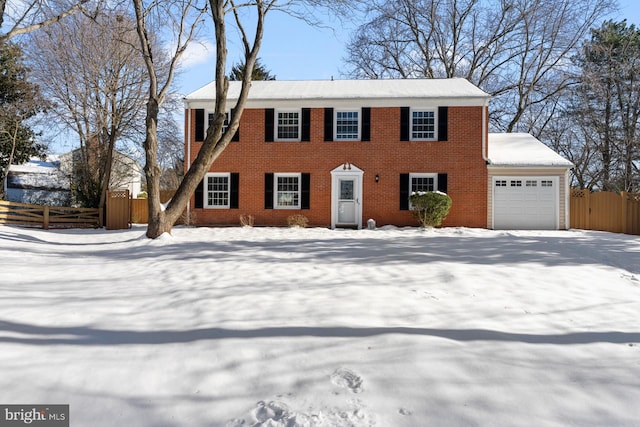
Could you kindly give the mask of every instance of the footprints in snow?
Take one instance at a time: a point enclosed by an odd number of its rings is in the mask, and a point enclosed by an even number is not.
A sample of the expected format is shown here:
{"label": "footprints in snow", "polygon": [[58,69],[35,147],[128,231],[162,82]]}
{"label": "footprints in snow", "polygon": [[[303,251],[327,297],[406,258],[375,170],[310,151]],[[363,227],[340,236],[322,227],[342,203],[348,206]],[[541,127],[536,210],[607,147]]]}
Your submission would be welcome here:
{"label": "footprints in snow", "polygon": [[[301,412],[290,409],[286,404],[280,401],[259,401],[245,418],[238,418],[228,421],[225,427],[315,427],[338,426],[352,426],[371,427],[377,425],[375,417],[368,413],[360,399],[348,399],[346,405],[312,408]],[[333,385],[343,388],[353,393],[360,393],[364,391],[363,384],[363,378],[348,368],[340,367],[330,375],[330,380]],[[397,413],[403,416],[412,416],[412,411],[406,408],[399,408]]]}
{"label": "footprints in snow", "polygon": [[359,393],[363,390],[362,385],[363,381],[361,377],[356,374],[352,371],[346,368],[338,368],[331,376],[331,382],[336,385],[347,389],[354,393]]}

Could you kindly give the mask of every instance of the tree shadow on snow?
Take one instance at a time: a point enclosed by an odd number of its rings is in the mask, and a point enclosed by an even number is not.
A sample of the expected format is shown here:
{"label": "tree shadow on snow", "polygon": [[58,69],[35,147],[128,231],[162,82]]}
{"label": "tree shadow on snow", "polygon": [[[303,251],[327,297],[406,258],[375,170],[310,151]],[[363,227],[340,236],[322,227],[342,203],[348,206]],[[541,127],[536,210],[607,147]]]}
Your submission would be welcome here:
{"label": "tree shadow on snow", "polygon": [[368,328],[346,327],[273,327],[250,329],[205,328],[182,331],[174,330],[141,331],[129,330],[109,330],[86,327],[55,327],[39,326],[0,320],[0,342],[33,345],[74,345],[97,346],[132,345],[157,345],[233,339],[290,338],[307,337],[330,338],[364,338],[391,334],[440,338],[460,342],[488,341],[499,342],[510,342],[534,344],[572,345],[599,343],[623,344],[640,342],[640,332],[603,331],[599,332],[576,332],[561,334],[536,334],[514,333],[482,329],[442,329],[399,327],[372,327]]}

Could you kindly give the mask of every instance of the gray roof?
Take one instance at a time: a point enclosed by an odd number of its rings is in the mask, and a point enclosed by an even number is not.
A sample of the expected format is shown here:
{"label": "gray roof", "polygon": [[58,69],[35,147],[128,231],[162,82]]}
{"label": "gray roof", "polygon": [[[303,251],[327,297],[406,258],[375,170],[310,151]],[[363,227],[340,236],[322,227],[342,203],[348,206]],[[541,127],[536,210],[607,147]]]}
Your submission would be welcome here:
{"label": "gray roof", "polygon": [[533,136],[527,133],[490,133],[488,136],[488,156],[491,166],[513,167],[562,167],[569,168],[574,166],[571,162],[567,160]]}
{"label": "gray roof", "polygon": [[[458,78],[450,79],[414,79],[376,80],[320,80],[298,81],[253,81],[249,94],[249,101],[254,104],[282,101],[342,101],[385,100],[389,101],[408,100],[439,99],[456,100],[469,105],[482,105],[489,99],[489,95],[464,79]],[[215,82],[212,82],[184,97],[187,103],[199,101],[213,101],[215,97]],[[235,100],[239,95],[242,82],[232,81],[229,86],[228,99]]]}

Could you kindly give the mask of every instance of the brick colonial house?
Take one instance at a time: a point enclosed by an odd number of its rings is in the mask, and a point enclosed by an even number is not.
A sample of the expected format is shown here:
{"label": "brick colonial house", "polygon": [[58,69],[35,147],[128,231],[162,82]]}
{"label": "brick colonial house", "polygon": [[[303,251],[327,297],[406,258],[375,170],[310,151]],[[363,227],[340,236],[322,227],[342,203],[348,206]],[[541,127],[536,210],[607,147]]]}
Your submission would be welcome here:
{"label": "brick colonial house", "polygon": [[[499,139],[495,153],[502,162],[492,169],[489,145],[491,141],[487,128],[489,95],[463,79],[415,80],[254,81],[234,140],[214,163],[189,204],[190,219],[197,225],[238,225],[240,214],[253,214],[256,225],[286,225],[288,216],[298,213],[305,215],[313,226],[362,228],[370,217],[380,226],[390,224],[399,226],[416,225],[409,209],[408,197],[411,192],[438,190],[448,193],[454,202],[443,226],[501,228],[502,212],[511,212],[507,217],[511,220],[513,206],[522,206],[517,192],[495,194],[494,186],[511,188],[511,176],[515,177],[513,188],[528,189],[551,186],[554,190],[552,208],[544,207],[548,221],[531,222],[533,228],[567,228],[566,190],[568,170],[571,164],[533,138],[520,138],[518,154],[526,159],[515,164],[499,156],[509,148],[508,138]],[[215,85],[211,83],[185,97],[185,165],[190,165],[198,152],[214,107]],[[228,107],[235,105],[241,82],[230,82]],[[526,228],[529,219],[503,223],[511,228]],[[530,165],[526,160],[534,152],[538,153],[538,162]]]}

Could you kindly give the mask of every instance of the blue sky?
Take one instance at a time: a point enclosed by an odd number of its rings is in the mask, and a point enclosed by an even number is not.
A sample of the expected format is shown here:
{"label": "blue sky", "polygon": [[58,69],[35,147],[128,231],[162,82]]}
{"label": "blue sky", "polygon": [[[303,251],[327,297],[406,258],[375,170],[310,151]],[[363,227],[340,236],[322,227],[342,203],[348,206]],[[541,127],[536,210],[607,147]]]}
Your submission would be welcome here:
{"label": "blue sky", "polygon": [[[343,78],[345,47],[356,24],[327,19],[327,28],[318,28],[279,12],[274,12],[267,16],[263,43],[259,57],[266,68],[280,80],[301,80]],[[207,50],[202,46],[196,46],[191,52],[178,83],[179,93],[187,94],[213,80],[214,50],[210,45]],[[617,20],[626,19],[630,23],[640,25],[640,0],[619,0],[620,8],[619,15],[608,17]],[[241,57],[238,48],[230,44],[228,63],[233,64],[239,62]]]}
{"label": "blue sky", "polygon": [[[273,12],[267,17],[263,42],[259,57],[266,68],[280,80],[301,80],[343,78],[345,47],[349,40],[352,31],[358,24],[351,22],[341,22],[328,16],[324,16],[325,28],[313,26],[280,12]],[[177,91],[181,94],[185,95],[203,86],[212,81],[215,60],[213,43],[192,45],[185,59],[184,65],[176,82]],[[63,132],[56,136],[46,135],[42,137],[49,140],[51,153],[64,153],[78,146],[77,136],[72,133]],[[618,16],[608,17],[618,20],[626,18],[628,22],[640,25],[640,0],[619,0],[620,10]],[[230,43],[228,61],[229,65],[236,63],[241,59],[239,46]]]}

